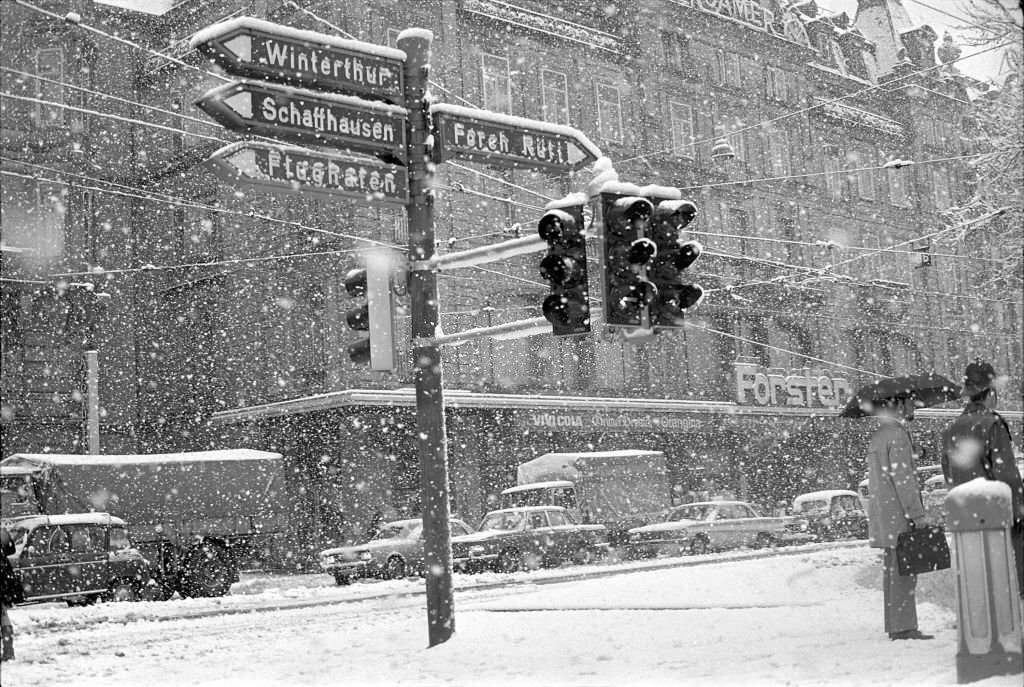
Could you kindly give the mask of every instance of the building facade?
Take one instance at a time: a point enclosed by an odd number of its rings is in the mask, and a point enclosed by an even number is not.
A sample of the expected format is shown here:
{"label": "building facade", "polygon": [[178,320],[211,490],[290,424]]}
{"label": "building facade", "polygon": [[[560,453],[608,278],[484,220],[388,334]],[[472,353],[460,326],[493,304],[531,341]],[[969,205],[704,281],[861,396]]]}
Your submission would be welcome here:
{"label": "building facade", "polygon": [[[477,342],[445,350],[445,383],[456,398],[449,425],[457,508],[476,516],[514,476],[514,465],[550,449],[662,448],[668,453],[674,482],[684,492],[707,478],[765,500],[788,496],[793,484],[843,486],[860,479],[864,429],[832,419],[845,391],[881,375],[934,369],[956,379],[967,361],[983,356],[1009,377],[1007,398],[1018,410],[1022,375],[1019,297],[985,297],[973,289],[993,260],[942,241],[943,211],[972,192],[963,134],[970,126],[969,80],[936,56],[934,30],[912,25],[899,0],[861,0],[856,17],[827,14],[813,2],[650,0],[593,4],[487,0],[308,2],[188,2],[154,16],[83,2],[74,8],[99,34],[19,6],[8,10],[3,27],[3,451],[84,451],[85,348],[99,350],[102,450],[110,454],[239,445],[282,450],[296,459],[296,489],[313,521],[329,529],[338,512],[363,513],[383,503],[413,507],[418,480],[409,392],[408,318],[398,317],[402,364],[395,373],[373,373],[348,361],[343,278],[369,240],[403,247],[408,240],[404,211],[294,195],[274,196],[224,183],[204,161],[236,136],[211,123],[192,104],[223,78],[187,46],[191,34],[214,21],[242,14],[393,47],[400,29],[419,25],[435,32],[431,90],[433,99],[574,126],[588,135],[614,163],[621,180],[677,187],[700,208],[691,232],[707,249],[692,274],[709,292],[686,327],[636,345],[596,323],[590,337]],[[437,249],[457,251],[534,231],[547,201],[585,186],[589,173],[554,175],[453,162],[437,166]],[[532,256],[440,275],[444,332],[538,316],[546,289]],[[111,294],[107,306],[84,323],[75,295],[90,288]],[[729,140],[736,158],[718,163],[710,152],[720,138]]]}

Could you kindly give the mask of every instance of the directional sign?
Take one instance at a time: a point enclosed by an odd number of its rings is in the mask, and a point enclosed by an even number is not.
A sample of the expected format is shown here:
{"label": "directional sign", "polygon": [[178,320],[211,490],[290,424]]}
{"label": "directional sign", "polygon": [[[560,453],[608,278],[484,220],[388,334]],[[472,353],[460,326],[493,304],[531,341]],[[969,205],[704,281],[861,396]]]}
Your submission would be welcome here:
{"label": "directional sign", "polygon": [[435,152],[439,162],[454,157],[485,162],[504,167],[565,170],[576,170],[594,161],[601,156],[600,150],[582,133],[570,127],[447,104],[431,105],[431,112],[435,121]]}
{"label": "directional sign", "polygon": [[405,53],[399,50],[353,40],[346,40],[325,34],[301,30],[249,17],[240,17],[216,24],[196,33],[189,43],[192,47],[232,74],[244,77],[263,79],[307,88],[354,94],[401,104],[403,96],[403,68]]}
{"label": "directional sign", "polygon": [[346,96],[321,93],[258,82],[244,81],[222,85],[207,92],[195,104],[228,129],[276,139],[377,156],[386,161],[404,163],[406,154],[405,109],[397,106]]}
{"label": "directional sign", "polygon": [[214,171],[230,182],[254,186],[275,193],[307,192],[333,197],[349,197],[377,205],[393,206],[406,204],[408,197],[408,182],[405,168],[370,160],[363,160],[252,141],[245,141],[231,144],[215,152],[210,158]]}

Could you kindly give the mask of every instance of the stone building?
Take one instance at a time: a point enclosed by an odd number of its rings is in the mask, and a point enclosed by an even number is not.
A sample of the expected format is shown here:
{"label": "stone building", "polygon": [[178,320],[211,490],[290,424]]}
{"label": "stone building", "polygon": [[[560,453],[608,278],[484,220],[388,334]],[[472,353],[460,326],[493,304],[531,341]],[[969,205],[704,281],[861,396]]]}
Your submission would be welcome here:
{"label": "stone building", "polygon": [[[361,513],[387,502],[413,509],[418,486],[408,359],[408,320],[398,317],[403,363],[395,373],[371,372],[348,361],[343,278],[369,240],[400,246],[408,239],[403,211],[319,198],[270,195],[222,182],[204,162],[214,150],[236,139],[193,107],[194,100],[223,79],[187,45],[191,34],[218,19],[247,14],[302,28],[393,46],[400,29],[417,25],[435,31],[431,92],[434,99],[575,126],[599,146],[626,181],[679,187],[701,210],[690,230],[707,248],[693,275],[709,292],[684,328],[635,346],[599,325],[586,338],[535,337],[469,344],[444,351],[456,508],[476,516],[514,476],[514,465],[551,449],[660,448],[668,454],[674,483],[684,490],[708,478],[755,498],[777,498],[804,485],[844,486],[860,478],[864,429],[831,418],[842,391],[881,375],[933,369],[954,377],[975,355],[990,359],[1020,389],[1020,301],[979,298],[970,287],[989,259],[932,244],[944,209],[971,192],[961,134],[970,124],[969,79],[936,59],[934,30],[912,24],[900,0],[861,0],[855,17],[825,13],[812,1],[613,0],[596,4],[485,0],[309,2],[186,2],[152,15],[86,2],[73,3],[93,32],[22,7],[9,8],[3,27],[3,451],[84,451],[84,346],[73,301],[88,283],[112,296],[97,322],[103,452],[138,452],[240,445],[280,450],[296,459],[296,495],[321,525],[334,509]],[[437,167],[437,239],[442,253],[532,232],[547,200],[581,189],[590,173],[553,175],[451,161]],[[442,327],[447,332],[537,316],[546,290],[532,257],[441,275]],[[720,138],[729,140],[736,158],[720,163],[710,154]]]}

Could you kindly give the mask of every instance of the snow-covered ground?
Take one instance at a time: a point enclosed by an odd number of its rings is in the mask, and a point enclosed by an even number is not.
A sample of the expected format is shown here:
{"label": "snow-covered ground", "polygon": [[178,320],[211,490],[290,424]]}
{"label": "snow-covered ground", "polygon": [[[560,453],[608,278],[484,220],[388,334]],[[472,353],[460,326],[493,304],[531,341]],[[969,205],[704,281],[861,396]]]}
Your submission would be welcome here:
{"label": "snow-covered ground", "polygon": [[[107,604],[87,609],[27,608],[14,610],[19,660],[3,666],[3,686],[224,685],[647,685],[955,685],[956,623],[942,584],[927,585],[918,609],[923,630],[937,634],[932,642],[890,642],[881,629],[881,594],[876,585],[877,552],[860,547],[765,557],[741,557],[710,564],[637,571],[618,576],[560,582],[493,588],[472,584],[456,594],[457,635],[444,645],[426,650],[426,625],[422,597],[405,594],[402,585],[414,590],[416,581],[357,586],[332,593],[374,595],[363,600],[266,612],[186,618],[154,615],[137,610],[147,606],[184,609],[190,604],[215,604],[215,599],[159,604]],[[257,594],[237,594],[219,602],[263,595],[287,597],[270,589],[271,581],[252,579],[245,582]],[[993,678],[976,684],[986,687],[1020,687],[1022,675]],[[90,622],[61,622],[77,615]]]}

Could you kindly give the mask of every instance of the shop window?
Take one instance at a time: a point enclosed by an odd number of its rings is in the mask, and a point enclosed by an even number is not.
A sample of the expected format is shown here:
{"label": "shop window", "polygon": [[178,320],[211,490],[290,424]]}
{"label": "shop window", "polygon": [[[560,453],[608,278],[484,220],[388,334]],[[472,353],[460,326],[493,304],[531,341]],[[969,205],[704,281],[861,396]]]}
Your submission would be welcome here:
{"label": "shop window", "polygon": [[511,114],[511,81],[509,69],[509,62],[506,58],[484,54],[481,57],[483,104],[484,109],[507,114]]}
{"label": "shop window", "polygon": [[542,119],[548,122],[565,125],[569,125],[569,114],[567,80],[565,73],[549,70],[542,70]]}
{"label": "shop window", "polygon": [[598,83],[596,88],[598,111],[598,127],[601,137],[607,141],[622,142],[623,138],[621,109],[620,92],[618,88],[610,85]]}

